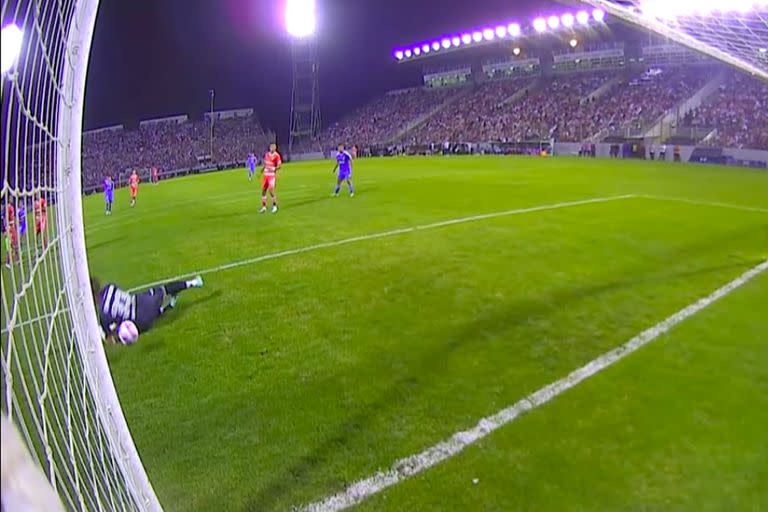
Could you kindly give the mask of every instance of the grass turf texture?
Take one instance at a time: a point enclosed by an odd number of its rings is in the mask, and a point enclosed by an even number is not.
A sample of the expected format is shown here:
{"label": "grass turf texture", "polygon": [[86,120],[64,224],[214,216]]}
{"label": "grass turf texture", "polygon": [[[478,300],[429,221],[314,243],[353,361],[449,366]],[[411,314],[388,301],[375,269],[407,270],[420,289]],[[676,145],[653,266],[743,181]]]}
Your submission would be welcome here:
{"label": "grass turf texture", "polygon": [[[108,356],[126,416],[151,479],[166,510],[284,510],[340,490],[345,485],[450,436],[632,337],[757,264],[768,252],[768,217],[765,213],[638,198],[481,220],[332,247],[208,274],[205,289],[186,292],[178,308],[133,347],[109,347]],[[758,489],[768,450],[763,432],[768,393],[765,342],[768,321],[761,308],[768,284],[763,276],[638,354],[504,429],[457,458],[369,501],[365,509],[599,510],[665,508],[697,510],[720,504],[739,511],[768,507],[768,497]],[[142,186],[137,207],[129,209],[127,189],[118,191],[114,215],[104,218],[101,197],[89,197],[84,205],[91,272],[129,287],[282,250],[485,213],[621,194],[656,194],[768,208],[768,176],[765,172],[660,163],[556,159],[469,157],[360,160],[355,170],[357,197],[330,198],[333,180],[328,163],[287,164],[281,174],[279,215],[258,215],[258,183],[247,183],[245,171],[225,172]]]}

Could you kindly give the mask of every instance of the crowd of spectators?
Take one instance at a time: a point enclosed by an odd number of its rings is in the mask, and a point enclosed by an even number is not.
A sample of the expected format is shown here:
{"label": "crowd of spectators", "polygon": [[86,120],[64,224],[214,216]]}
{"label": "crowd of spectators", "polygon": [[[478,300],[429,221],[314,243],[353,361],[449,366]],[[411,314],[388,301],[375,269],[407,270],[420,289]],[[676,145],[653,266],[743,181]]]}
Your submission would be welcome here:
{"label": "crowd of spectators", "polygon": [[743,74],[734,74],[728,76],[718,89],[697,108],[686,114],[683,125],[708,130],[717,130],[707,143],[714,146],[759,149],[768,149],[768,84]]}
{"label": "crowd of spectators", "polygon": [[[624,71],[607,71],[543,77],[521,77],[495,80],[465,86],[433,89],[417,88],[385,94],[328,127],[310,150],[332,149],[340,142],[365,148],[391,142],[416,145],[479,142],[513,142],[548,139],[571,142],[590,142],[594,135],[624,130],[628,127],[646,128],[664,113],[690,96],[706,82],[711,69],[698,66],[666,69],[652,69],[628,78]],[[210,123],[206,120],[177,122],[172,120],[144,125],[135,130],[120,129],[85,132],[83,139],[83,175],[86,188],[98,185],[107,172],[120,179],[134,169],[158,168],[162,172],[243,161],[249,152],[260,153],[270,141],[253,115],[219,120],[215,122],[213,158],[210,145]],[[708,140],[712,145],[768,149],[768,85],[745,75],[732,73],[702,105],[686,115],[683,124],[717,132]],[[398,135],[416,121],[437,110],[435,114],[399,140]],[[599,96],[595,93],[609,81],[617,82]]]}
{"label": "crowd of spectators", "polygon": [[368,146],[389,141],[412,122],[434,110],[460,92],[461,88],[428,89],[423,88],[416,88],[408,90],[392,92],[377,98],[370,103],[358,109],[340,121],[330,125],[322,134],[322,143],[324,148],[330,148],[341,142]]}
{"label": "crowd of spectators", "polygon": [[595,101],[584,105],[580,116],[582,132],[594,134],[604,129],[620,131],[626,128],[644,128],[656,121],[662,114],[690,96],[706,83],[710,69],[697,67],[672,68],[647,70],[639,76],[621,82],[608,94]]}
{"label": "crowd of spectators", "polygon": [[126,176],[133,169],[145,169],[154,167],[164,172],[195,168],[203,164],[223,164],[244,161],[249,152],[261,153],[268,143],[268,138],[253,115],[217,120],[214,125],[213,158],[211,153],[210,123],[206,120],[178,122],[163,121],[141,126],[136,130],[117,129],[86,132],[83,137],[83,176],[85,188],[98,185],[108,172],[117,178]]}
{"label": "crowd of spectators", "polygon": [[502,114],[506,109],[504,102],[516,93],[526,90],[532,85],[535,79],[527,78],[515,78],[488,82],[477,86],[463,98],[459,101],[444,108],[407,136],[407,142],[417,144],[440,143],[447,141],[455,143],[488,140],[487,134],[499,132],[499,126],[503,124]]}
{"label": "crowd of spectators", "polygon": [[[657,121],[662,114],[690,96],[706,82],[709,70],[695,67],[653,69],[628,77],[621,71],[584,72],[547,78],[523,77],[497,80],[445,91],[444,94],[464,93],[461,100],[448,105],[397,142],[416,145],[450,142],[513,142],[543,138],[567,142],[587,141],[596,134],[635,128],[639,131]],[[378,98],[326,132],[327,145],[340,141],[368,146],[388,142],[410,122],[439,105],[441,101],[427,101],[436,91],[414,90],[401,97],[397,94]],[[609,81],[617,82],[600,96],[594,93]]]}

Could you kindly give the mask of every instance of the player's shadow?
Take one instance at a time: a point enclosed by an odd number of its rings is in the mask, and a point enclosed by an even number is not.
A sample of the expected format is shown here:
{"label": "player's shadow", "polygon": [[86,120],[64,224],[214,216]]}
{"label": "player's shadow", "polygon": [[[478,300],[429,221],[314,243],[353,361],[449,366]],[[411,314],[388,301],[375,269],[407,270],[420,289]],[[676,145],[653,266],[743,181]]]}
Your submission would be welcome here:
{"label": "player's shadow", "polygon": [[116,237],[96,243],[92,244],[86,244],[86,248],[87,252],[94,251],[106,246],[110,246],[125,239],[121,237]]}
{"label": "player's shadow", "polygon": [[333,198],[329,195],[324,196],[320,196],[308,198],[302,200],[294,201],[287,201],[282,204],[284,205],[279,208],[283,209],[294,209],[331,200]]}
{"label": "player's shadow", "polygon": [[221,296],[223,291],[217,289],[216,291],[186,302],[184,294],[180,295],[179,303],[176,308],[164,315],[159,321],[163,323],[177,321],[204,304]]}
{"label": "player's shadow", "polygon": [[207,221],[212,221],[217,220],[228,219],[238,217],[243,217],[251,215],[253,211],[249,209],[239,209],[237,210],[233,210],[211,215],[205,215],[200,217],[200,220]]}

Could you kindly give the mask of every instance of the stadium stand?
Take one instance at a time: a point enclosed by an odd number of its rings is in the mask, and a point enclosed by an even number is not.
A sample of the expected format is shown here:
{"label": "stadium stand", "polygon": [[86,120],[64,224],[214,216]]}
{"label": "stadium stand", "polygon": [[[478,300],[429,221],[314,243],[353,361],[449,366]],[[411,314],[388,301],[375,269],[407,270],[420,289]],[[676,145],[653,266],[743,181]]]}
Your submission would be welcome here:
{"label": "stadium stand", "polygon": [[416,119],[440,107],[461,91],[461,88],[430,89],[422,88],[416,88],[391,92],[375,99],[370,103],[358,109],[340,121],[332,124],[322,135],[323,148],[333,148],[339,141],[353,142],[360,145],[371,145],[386,142],[395,136],[400,129]]}
{"label": "stadium stand", "polygon": [[689,127],[702,128],[704,132],[712,132],[705,142],[709,146],[760,149],[768,149],[768,84],[751,78],[743,74],[730,74],[715,92],[698,107],[685,115],[683,125]]}
{"label": "stadium stand", "polygon": [[490,81],[475,87],[462,101],[439,112],[407,136],[407,140],[412,143],[420,143],[467,142],[481,140],[499,139],[504,132],[506,108],[503,103],[518,92],[526,93],[535,83],[535,78],[515,78],[506,80]]}
{"label": "stadium stand", "polygon": [[[338,142],[359,145],[365,155],[371,146],[393,145],[441,145],[446,143],[510,142],[544,140],[563,142],[591,142],[639,134],[694,94],[717,73],[711,66],[656,67],[632,74],[623,69],[497,79],[458,87],[416,88],[394,91],[378,97],[325,130],[317,147],[306,150],[332,150]],[[108,171],[121,183],[132,169],[158,168],[165,173],[233,165],[242,162],[250,151],[260,152],[271,140],[253,115],[218,119],[214,134],[214,159],[210,158],[210,126],[207,120],[152,121],[132,131],[119,126],[84,133],[83,176],[85,189],[96,189]],[[768,149],[768,85],[736,71],[728,71],[721,85],[695,109],[687,113],[679,124],[689,128],[688,134],[698,134],[689,142],[718,147]],[[593,93],[606,88],[598,98]]]}
{"label": "stadium stand", "polygon": [[625,129],[634,127],[640,131],[657,121],[660,116],[690,96],[706,82],[707,77],[713,74],[711,67],[698,67],[668,68],[653,68],[620,84],[610,95],[606,95],[602,100],[590,105],[590,115],[584,116],[593,123],[587,131],[598,133],[603,129],[620,133]]}
{"label": "stadium stand", "polygon": [[172,172],[199,168],[208,165],[225,166],[243,161],[250,151],[258,153],[268,145],[271,136],[265,133],[254,115],[217,120],[215,124],[213,162],[210,157],[210,124],[205,120],[178,122],[155,122],[141,125],[137,130],[127,130],[122,128],[99,130],[83,133],[83,171],[84,189],[98,187],[107,172],[123,177],[134,168],[142,169],[156,167],[162,172]]}

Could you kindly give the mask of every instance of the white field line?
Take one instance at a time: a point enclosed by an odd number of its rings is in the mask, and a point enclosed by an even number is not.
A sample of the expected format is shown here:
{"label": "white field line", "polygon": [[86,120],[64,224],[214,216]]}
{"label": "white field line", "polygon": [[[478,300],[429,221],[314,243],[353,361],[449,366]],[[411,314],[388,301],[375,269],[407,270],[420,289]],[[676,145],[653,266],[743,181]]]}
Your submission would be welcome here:
{"label": "white field line", "polygon": [[641,198],[655,200],[686,203],[693,205],[717,207],[724,208],[762,213],[768,213],[768,208],[765,208],[750,206],[727,203],[704,201],[678,197],[642,194],[637,194],[636,197]]}
{"label": "white field line", "polygon": [[426,224],[395,229],[381,232],[363,235],[271,253],[232,262],[218,266],[187,273],[146,284],[133,288],[129,291],[135,291],[159,285],[164,283],[222,271],[253,264],[260,262],[332,247],[340,246],[358,242],[389,237],[419,231],[434,229],[452,225],[460,224],[501,217],[566,208],[583,205],[601,203],[632,198],[636,196],[626,195],[602,197],[550,204],[526,208],[508,210],[453,219]]}
{"label": "white field line", "polygon": [[344,491],[298,509],[307,512],[327,512],[343,510],[360,503],[375,494],[426,470],[456,455],[466,448],[527,412],[545,404],[554,398],[655,340],[678,324],[722,298],[768,269],[768,261],[765,261],[703,298],[693,303],[634,337],[624,344],[600,356],[561,379],[542,388],[495,414],[482,419],[471,429],[456,433],[449,438],[417,454],[398,460],[387,470],[380,471],[347,487]]}

